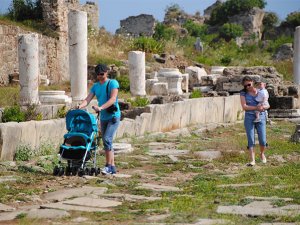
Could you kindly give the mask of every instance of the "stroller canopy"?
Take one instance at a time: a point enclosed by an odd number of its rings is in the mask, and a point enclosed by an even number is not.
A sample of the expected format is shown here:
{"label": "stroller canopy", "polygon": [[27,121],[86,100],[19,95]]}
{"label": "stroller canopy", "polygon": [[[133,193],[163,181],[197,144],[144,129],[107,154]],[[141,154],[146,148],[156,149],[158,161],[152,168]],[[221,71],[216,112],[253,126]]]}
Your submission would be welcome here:
{"label": "stroller canopy", "polygon": [[84,133],[88,135],[91,135],[92,132],[98,132],[98,129],[96,117],[94,115],[83,110],[78,109],[76,110],[72,110],[67,113],[66,118],[66,127],[69,132],[73,132]]}

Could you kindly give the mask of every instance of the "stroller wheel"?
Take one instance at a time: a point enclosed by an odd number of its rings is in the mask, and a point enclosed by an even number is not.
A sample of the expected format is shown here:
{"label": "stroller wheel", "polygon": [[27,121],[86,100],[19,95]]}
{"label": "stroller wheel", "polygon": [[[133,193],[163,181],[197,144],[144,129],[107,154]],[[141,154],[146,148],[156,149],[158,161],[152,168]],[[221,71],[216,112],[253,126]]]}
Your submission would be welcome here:
{"label": "stroller wheel", "polygon": [[68,166],[67,165],[66,170],[65,172],[66,176],[70,176],[72,171],[71,172],[71,168]]}
{"label": "stroller wheel", "polygon": [[60,167],[59,169],[58,176],[63,176],[65,171],[64,172],[64,167]]}
{"label": "stroller wheel", "polygon": [[57,166],[55,166],[53,170],[53,175],[56,176],[59,174],[59,167]]}
{"label": "stroller wheel", "polygon": [[72,167],[72,175],[75,176],[77,175],[77,169],[79,168],[75,167]]}
{"label": "stroller wheel", "polygon": [[96,167],[95,170],[95,176],[99,175],[101,171],[100,172],[100,168]]}
{"label": "stroller wheel", "polygon": [[86,174],[84,172],[84,171],[81,167],[78,171],[78,176],[81,177]]}
{"label": "stroller wheel", "polygon": [[91,168],[89,175],[92,176],[96,173],[96,169],[95,168]]}
{"label": "stroller wheel", "polygon": [[90,175],[91,170],[89,169],[91,168],[85,168],[85,173],[86,175]]}

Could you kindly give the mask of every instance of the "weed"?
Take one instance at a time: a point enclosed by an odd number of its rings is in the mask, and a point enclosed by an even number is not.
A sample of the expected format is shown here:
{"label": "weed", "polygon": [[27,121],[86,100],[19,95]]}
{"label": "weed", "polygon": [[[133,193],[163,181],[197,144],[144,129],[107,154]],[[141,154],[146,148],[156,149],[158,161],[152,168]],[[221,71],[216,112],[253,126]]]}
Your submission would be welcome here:
{"label": "weed", "polygon": [[201,98],[202,96],[202,92],[199,90],[193,90],[192,93],[191,93],[189,98],[192,98],[190,99],[195,98]]}
{"label": "weed", "polygon": [[150,104],[149,100],[145,97],[138,97],[140,96],[136,97],[134,100],[128,99],[127,98],[127,102],[132,103],[130,104],[134,107],[144,107],[148,105],[149,104]]}
{"label": "weed", "polygon": [[57,117],[60,118],[64,118],[65,117],[67,113],[67,109],[66,106],[62,106],[62,107],[58,109],[57,113]]}
{"label": "weed", "polygon": [[29,161],[35,154],[34,155],[34,150],[28,145],[19,145],[16,150],[16,152],[14,158],[17,161]]}
{"label": "weed", "polygon": [[26,115],[21,109],[22,108],[18,105],[14,105],[16,106],[7,107],[4,109],[2,117],[2,121],[5,122],[15,121],[16,122],[21,122],[25,121]]}
{"label": "weed", "polygon": [[120,76],[115,79],[119,82],[120,87],[120,91],[121,90],[125,92],[129,92],[130,90],[130,81],[128,76],[123,76],[125,75],[121,76]]}

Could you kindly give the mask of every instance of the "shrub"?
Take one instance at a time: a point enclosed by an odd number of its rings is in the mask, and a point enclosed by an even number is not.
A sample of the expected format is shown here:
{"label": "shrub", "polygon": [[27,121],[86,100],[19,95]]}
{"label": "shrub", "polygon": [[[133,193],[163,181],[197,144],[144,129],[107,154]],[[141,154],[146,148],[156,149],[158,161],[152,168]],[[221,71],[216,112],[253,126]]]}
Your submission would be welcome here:
{"label": "shrub", "polygon": [[15,106],[8,107],[4,109],[2,117],[2,121],[4,122],[8,122],[12,121],[17,122],[21,122],[25,121],[25,112],[22,111],[20,106],[19,105],[15,105]]}
{"label": "shrub", "polygon": [[158,41],[160,40],[164,40],[168,41],[174,39],[176,39],[177,35],[176,31],[172,28],[165,25],[161,23],[157,23],[157,25],[155,27],[155,32],[153,36],[154,39]]}
{"label": "shrub", "polygon": [[121,61],[113,59],[114,58],[110,58],[106,57],[108,58],[100,57],[102,58],[98,58],[96,62],[96,64],[102,64],[111,65],[113,64],[117,66],[118,67],[123,65],[123,63]]}
{"label": "shrub", "polygon": [[237,24],[226,23],[221,27],[219,31],[220,37],[224,38],[227,41],[231,41],[229,40],[234,39],[238,37],[242,36],[242,35],[244,31],[242,26]]}
{"label": "shrub", "polygon": [[267,47],[268,52],[273,53],[275,53],[280,46],[286,43],[293,43],[293,38],[288,36],[282,36],[273,41],[270,41],[268,48]]}
{"label": "shrub", "polygon": [[207,33],[207,25],[203,25],[197,24],[191,20],[187,20],[183,25],[183,27],[187,29],[190,35],[194,37],[202,37],[206,35]]}
{"label": "shrub", "polygon": [[279,20],[278,15],[276,13],[272,12],[267,12],[264,17],[263,20],[264,29],[266,30],[267,29],[273,28],[274,26],[278,24]]}
{"label": "shrub", "polygon": [[163,52],[164,50],[164,44],[161,42],[159,42],[152,38],[146,37],[141,37],[136,39],[135,39],[133,43],[132,49],[134,50],[138,50],[143,51],[147,53],[155,53],[159,54]]}
{"label": "shrub", "polygon": [[21,145],[17,147],[16,152],[14,158],[17,161],[29,161],[32,156],[34,156],[34,152],[30,146],[28,145]]}
{"label": "shrub", "polygon": [[250,10],[255,7],[264,8],[266,4],[266,0],[229,0],[222,4],[223,3],[221,3],[214,8],[211,14],[211,16],[209,22],[210,25],[221,25],[227,22],[228,22],[229,17],[239,14],[243,12],[246,12]]}
{"label": "shrub", "polygon": [[191,98],[201,98],[202,96],[202,92],[199,90],[193,90],[189,97],[189,98],[193,99]]}
{"label": "shrub", "polygon": [[130,90],[130,81],[128,76],[123,76],[125,75],[117,77],[116,76],[116,80],[119,82],[120,88],[120,90],[122,90],[126,92],[129,92]]}
{"label": "shrub", "polygon": [[294,28],[298,26],[300,26],[300,12],[294,12],[292,13],[291,13],[287,16],[286,21],[286,23]]}
{"label": "shrub", "polygon": [[137,97],[133,100],[129,99],[127,99],[127,102],[132,103],[130,104],[134,107],[143,107],[151,103],[149,101],[147,98],[143,97]]}
{"label": "shrub", "polygon": [[231,59],[232,60],[230,56],[226,55],[222,57],[220,61],[222,65],[227,66],[231,63]]}
{"label": "shrub", "polygon": [[33,20],[42,20],[43,18],[43,14],[42,16],[43,11],[41,5],[41,0],[34,0],[36,1],[28,0],[13,0],[8,10],[8,15],[11,19],[16,21]]}

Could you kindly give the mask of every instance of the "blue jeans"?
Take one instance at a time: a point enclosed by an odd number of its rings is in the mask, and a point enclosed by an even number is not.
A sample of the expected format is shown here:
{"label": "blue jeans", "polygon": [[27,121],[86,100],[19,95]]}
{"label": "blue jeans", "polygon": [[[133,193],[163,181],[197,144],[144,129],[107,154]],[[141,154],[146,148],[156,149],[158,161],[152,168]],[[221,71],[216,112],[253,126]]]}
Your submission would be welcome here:
{"label": "blue jeans", "polygon": [[246,112],[245,115],[244,124],[247,136],[248,144],[248,149],[253,148],[255,145],[255,128],[256,130],[258,135],[259,145],[261,146],[265,146],[267,145],[266,136],[266,116],[265,112],[261,112],[260,115],[260,122],[256,123],[252,122],[256,119],[255,113],[251,114]]}
{"label": "blue jeans", "polygon": [[[104,147],[104,150],[109,151],[113,150],[113,145],[112,147],[113,142],[113,138],[116,132],[120,122],[120,118],[115,118],[108,120],[104,120],[106,121],[101,120],[101,129],[102,139]],[[114,122],[114,119],[116,120]]]}

